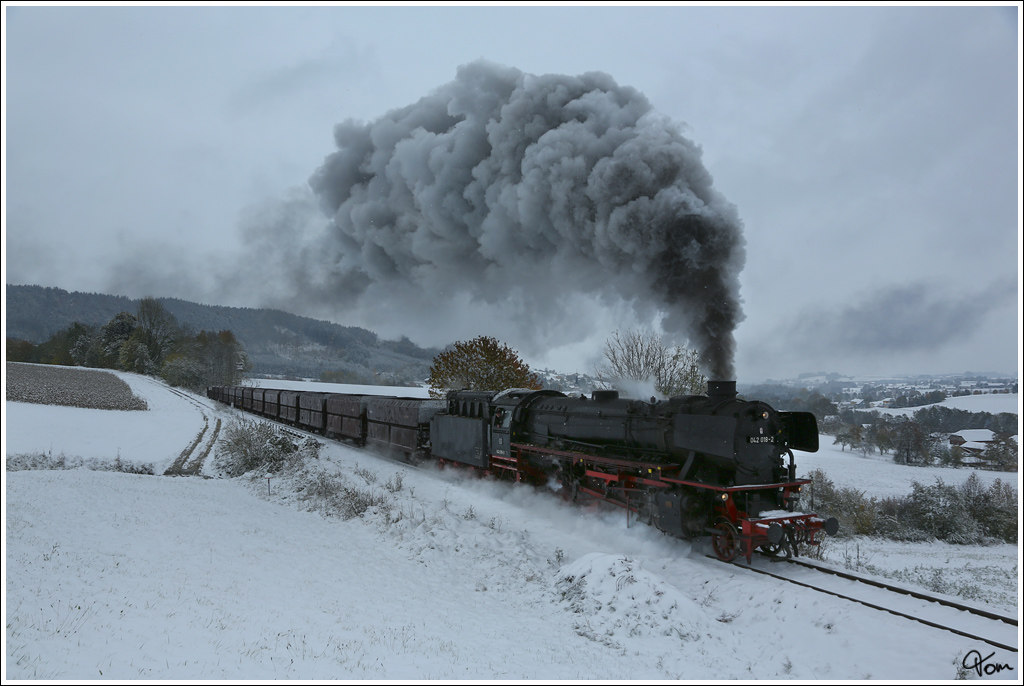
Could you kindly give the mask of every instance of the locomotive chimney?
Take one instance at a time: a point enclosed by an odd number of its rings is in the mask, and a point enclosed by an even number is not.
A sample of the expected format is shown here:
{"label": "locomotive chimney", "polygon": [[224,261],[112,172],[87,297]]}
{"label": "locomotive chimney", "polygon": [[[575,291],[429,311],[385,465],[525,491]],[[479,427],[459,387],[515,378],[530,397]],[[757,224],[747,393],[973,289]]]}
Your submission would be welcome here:
{"label": "locomotive chimney", "polygon": [[721,400],[732,399],[736,398],[737,394],[736,385],[737,381],[713,381],[709,380],[707,393],[708,397]]}

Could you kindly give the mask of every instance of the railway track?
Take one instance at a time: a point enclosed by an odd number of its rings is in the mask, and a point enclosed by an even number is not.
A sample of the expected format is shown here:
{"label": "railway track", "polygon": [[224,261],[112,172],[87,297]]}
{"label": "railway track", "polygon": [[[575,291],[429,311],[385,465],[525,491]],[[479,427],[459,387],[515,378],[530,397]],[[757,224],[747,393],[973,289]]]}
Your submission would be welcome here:
{"label": "railway track", "polygon": [[886,583],[876,579],[858,575],[842,570],[834,569],[803,560],[795,559],[790,559],[785,562],[836,576],[842,578],[852,580],[886,590],[950,607],[973,614],[1009,624],[1015,627],[1019,625],[1017,618],[1007,616],[946,598]]}
{"label": "railway track", "polygon": [[[733,562],[733,566],[837,597],[938,629],[946,631],[1014,653],[1018,653],[1018,619],[948,598],[887,583],[878,579],[864,576],[798,559],[782,559],[758,558],[750,564]],[[706,557],[719,561],[712,554]],[[770,572],[765,566],[773,567]],[[772,562],[787,563],[777,565]]]}
{"label": "railway track", "polygon": [[205,417],[205,411],[214,411],[215,407],[202,400],[192,395],[190,395],[172,387],[168,386],[166,389],[182,398],[195,406],[203,412]]}

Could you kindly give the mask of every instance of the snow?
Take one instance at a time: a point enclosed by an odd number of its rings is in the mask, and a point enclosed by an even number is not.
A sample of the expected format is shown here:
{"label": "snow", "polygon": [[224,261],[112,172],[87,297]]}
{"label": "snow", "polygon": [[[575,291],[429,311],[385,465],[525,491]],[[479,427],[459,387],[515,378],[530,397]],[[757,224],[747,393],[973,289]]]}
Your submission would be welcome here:
{"label": "snow", "polygon": [[149,377],[130,373],[110,371],[129,384],[133,393],[149,402],[150,411],[121,411],[90,409],[5,401],[5,423],[16,430],[5,433],[5,454],[10,455],[38,452],[50,455],[105,460],[119,459],[123,462],[139,465],[152,464],[156,473],[162,473],[203,428],[203,411],[195,401],[169,391],[166,386]]}
{"label": "snow", "polygon": [[795,453],[798,477],[805,477],[813,471],[819,469],[823,470],[837,487],[850,487],[878,497],[906,495],[915,481],[923,485],[930,485],[939,480],[951,485],[958,485],[975,473],[986,487],[998,479],[1019,489],[1019,474],[1015,473],[962,469],[935,466],[919,467],[898,465],[893,463],[891,454],[883,455],[877,454],[865,455],[861,452],[852,450],[842,450],[841,446],[828,444],[832,437],[822,435],[818,453]]}
{"label": "snow", "polygon": [[983,443],[993,441],[995,437],[994,432],[988,429],[965,429],[951,434],[951,436],[958,436],[962,438],[968,443]]}
{"label": "snow", "polygon": [[306,390],[314,392],[389,396],[415,398],[429,398],[429,390],[423,387],[376,386],[305,381],[269,379],[252,379],[252,385],[258,388],[269,388],[287,390]]}
{"label": "snow", "polygon": [[[327,440],[318,459],[302,470],[261,478],[169,478],[84,469],[5,471],[5,680],[250,679],[498,680],[951,679],[972,649],[1009,668],[986,678],[1018,679],[1017,654],[826,595],[820,595],[708,559],[703,544],[680,541],[627,520],[623,513],[578,509],[546,490],[470,478],[460,470],[419,468]],[[184,398],[152,380],[127,374],[122,376],[152,408],[147,412],[117,412],[5,403],[5,452],[62,451],[69,457],[121,458],[166,466],[193,442],[205,423],[236,418],[239,412],[199,397]],[[1017,615],[1017,546],[977,547],[834,539],[833,551],[869,571],[901,572],[905,584],[943,584],[942,593],[975,583],[978,601]],[[905,494],[912,480],[967,478],[969,470],[900,467],[884,460],[825,447],[815,455],[796,453],[801,473],[822,467],[838,485]],[[309,475],[345,475],[347,482],[381,496],[383,503],[350,520],[326,514],[294,486]],[[1017,476],[978,471],[985,482]],[[203,473],[216,477],[212,455]]]}
{"label": "snow", "polygon": [[873,407],[865,409],[891,415],[912,415],[923,407],[944,407],[978,413],[987,412],[992,414],[1007,413],[1020,414],[1020,405],[1019,394],[999,393],[987,393],[975,395],[951,397],[946,399],[939,403],[915,407],[901,408],[891,408]]}

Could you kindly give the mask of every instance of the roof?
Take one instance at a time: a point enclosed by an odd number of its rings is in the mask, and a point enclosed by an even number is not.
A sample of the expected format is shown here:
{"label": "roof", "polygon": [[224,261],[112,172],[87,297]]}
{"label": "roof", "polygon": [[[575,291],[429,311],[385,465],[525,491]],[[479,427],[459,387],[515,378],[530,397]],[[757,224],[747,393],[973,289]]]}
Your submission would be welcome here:
{"label": "roof", "polygon": [[969,442],[990,442],[996,439],[994,432],[988,429],[965,429],[951,434],[951,436],[958,436]]}

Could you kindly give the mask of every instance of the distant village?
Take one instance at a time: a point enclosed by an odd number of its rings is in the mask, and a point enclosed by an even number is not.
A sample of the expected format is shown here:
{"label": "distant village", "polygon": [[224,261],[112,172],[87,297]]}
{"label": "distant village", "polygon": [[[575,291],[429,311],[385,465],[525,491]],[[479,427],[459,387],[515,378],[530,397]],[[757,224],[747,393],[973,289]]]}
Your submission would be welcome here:
{"label": "distant village", "polygon": [[[803,374],[799,378],[776,381],[770,380],[757,386],[777,386],[816,391],[836,402],[840,409],[860,409],[914,407],[939,402],[944,398],[986,394],[1018,394],[1018,380],[1009,378],[990,378],[986,376],[960,375],[949,376],[875,379],[847,377],[836,374]],[[585,373],[563,373],[548,369],[535,370],[541,378],[545,389],[556,390],[568,394],[587,394],[602,386],[598,379]],[[745,388],[740,384],[741,393]]]}
{"label": "distant village", "polygon": [[[1019,394],[1018,379],[992,374],[967,374],[958,375],[905,377],[882,379],[862,379],[830,374],[805,374],[797,379],[773,383],[806,392],[818,393],[835,403],[839,415],[819,417],[823,433],[835,435],[837,444],[849,440],[849,446],[864,448],[864,444],[884,431],[878,426],[888,424],[888,434],[894,433],[893,424],[885,419],[917,420],[928,434],[919,439],[925,463],[945,464],[975,468],[1016,471],[1018,417],[1016,402],[1004,411],[954,410],[938,404],[949,398],[1003,394]],[[860,424],[851,431],[849,425],[858,423],[857,417],[869,417],[870,413],[883,413],[877,422]],[[945,411],[929,410],[926,417],[914,412],[927,406],[938,407]],[[881,440],[874,447],[882,451],[893,446]],[[895,433],[906,434],[912,433],[897,425]],[[985,419],[987,427],[975,426]],[[971,428],[961,428],[966,422]],[[891,413],[902,408],[905,412]]]}
{"label": "distant village", "polygon": [[939,402],[946,398],[990,394],[1016,394],[1018,390],[1018,381],[1009,379],[994,380],[958,377],[954,379],[941,379],[905,381],[892,381],[858,384],[853,383],[843,388],[841,392],[847,399],[839,402],[841,408],[895,408],[919,406]]}
{"label": "distant village", "polygon": [[603,387],[596,378],[584,373],[563,373],[548,369],[534,370],[533,371],[540,376],[544,389],[559,391],[568,395],[575,395],[580,394],[589,395],[592,391]]}

